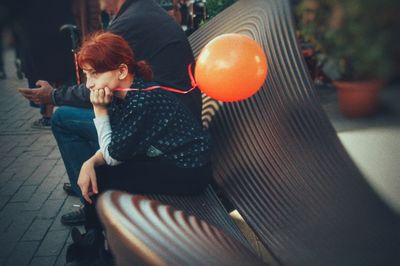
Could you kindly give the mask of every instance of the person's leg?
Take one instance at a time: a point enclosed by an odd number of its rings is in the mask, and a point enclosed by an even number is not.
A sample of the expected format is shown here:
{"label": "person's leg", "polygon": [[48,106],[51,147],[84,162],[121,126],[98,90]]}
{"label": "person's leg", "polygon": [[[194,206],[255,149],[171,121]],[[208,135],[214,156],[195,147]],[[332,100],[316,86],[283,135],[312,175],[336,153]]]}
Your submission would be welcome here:
{"label": "person's leg", "polygon": [[[41,118],[38,118],[40,119],[34,121],[32,125],[32,128],[39,129],[51,129],[51,118],[53,110],[53,106],[50,107],[52,108],[47,108],[47,105],[40,104],[35,104],[34,102],[30,101],[30,106],[32,107],[39,108],[40,110]],[[39,79],[35,78],[28,78],[28,84],[29,88],[37,88],[36,81]]]}
{"label": "person's leg", "polygon": [[77,195],[81,196],[81,191],[77,185],[77,181],[82,164],[94,154],[99,149],[96,129],[93,122],[94,114],[92,109],[88,109],[66,106],[62,106],[55,111],[52,118],[52,128],[53,134],[57,142],[72,188]]}
{"label": "person's leg", "polygon": [[50,104],[45,104],[47,105],[41,105],[40,107],[40,111],[43,117],[50,118],[52,117],[54,109],[54,106]]}
{"label": "person's leg", "polygon": [[[0,38],[0,79],[6,79],[6,75],[4,67],[3,46],[3,38]],[[0,37],[3,37],[3,29],[1,25],[0,26]]]}
{"label": "person's leg", "polygon": [[[112,167],[106,165],[97,168],[96,173],[98,188],[100,193],[112,189],[125,191],[131,193],[144,193],[169,194],[184,195],[201,193],[211,181],[211,167],[209,164],[202,167],[194,168],[181,168],[169,163],[154,161],[139,161],[135,160]],[[86,218],[85,227],[87,231],[91,229],[101,230],[101,225],[95,209],[95,203],[89,204],[85,202],[84,210]],[[92,198],[94,202],[97,200],[97,196]]]}
{"label": "person's leg", "polygon": [[[54,105],[50,104],[41,104],[40,107],[40,112],[42,116],[41,118],[35,121],[34,122],[32,126],[33,128],[44,129],[51,129],[51,121],[53,114],[54,109]],[[61,85],[72,85],[73,83],[72,79],[67,79],[62,81],[50,82],[52,86],[52,87],[56,88],[60,86]],[[36,80],[34,84],[34,87],[29,87],[32,88],[37,87],[36,84]]]}
{"label": "person's leg", "polygon": [[111,167],[106,165],[96,168],[97,183],[100,193],[110,189],[122,190],[131,193],[150,193],[173,194],[194,194],[202,192],[206,186],[211,182],[211,168],[209,164],[202,167],[194,168],[182,168],[168,162],[155,160],[142,159],[135,159],[116,166]]}
{"label": "person's leg", "polygon": [[15,24],[14,23],[11,27],[11,33],[14,41],[15,59],[14,63],[15,63],[16,70],[16,74],[18,79],[22,80],[24,77],[22,70],[21,51],[22,50],[21,46],[21,42],[20,37],[17,32],[17,27],[19,27]]}
{"label": "person's leg", "polygon": [[54,106],[52,105],[46,105],[42,104],[41,106],[40,104],[40,114],[43,116],[37,120],[33,122],[32,127],[32,128],[39,129],[51,129],[51,120],[54,108]]}
{"label": "person's leg", "polygon": [[[133,160],[120,165],[112,167],[106,165],[96,168],[97,183],[100,193],[110,189],[123,190],[132,193],[154,193],[177,194],[197,194],[204,190],[211,178],[211,169],[210,165],[192,169],[188,169],[180,168],[168,163],[163,163],[159,161],[147,161]],[[97,194],[92,198],[93,203],[89,204],[85,201],[84,213],[85,211],[85,225],[86,233],[81,235],[76,228],[74,234],[74,243],[68,247],[67,256],[67,260],[80,260],[95,259],[97,256],[95,251],[99,250],[103,251],[103,256],[108,262],[113,260],[111,253],[104,250],[103,245],[104,240],[102,232],[102,226],[95,207],[98,196]]]}

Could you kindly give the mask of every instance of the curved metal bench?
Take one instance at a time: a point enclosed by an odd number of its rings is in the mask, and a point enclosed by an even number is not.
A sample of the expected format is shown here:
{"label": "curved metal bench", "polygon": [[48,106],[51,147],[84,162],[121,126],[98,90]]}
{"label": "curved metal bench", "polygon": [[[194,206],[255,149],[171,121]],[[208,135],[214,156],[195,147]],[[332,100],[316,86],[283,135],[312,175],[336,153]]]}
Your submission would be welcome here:
{"label": "curved metal bench", "polygon": [[[247,100],[236,103],[221,103],[205,97],[203,104],[203,125],[208,127],[214,138],[213,165],[214,177],[218,184],[278,263],[286,265],[395,265],[400,263],[400,218],[377,195],[367,183],[344,149],[323,110],[316,95],[296,41],[289,5],[286,0],[240,0],[189,37],[196,56],[208,41],[223,33],[242,33],[250,36],[263,46],[269,61],[269,74],[264,86],[256,95]],[[159,196],[161,201],[200,217],[224,231],[248,246],[228,217],[224,215],[211,187],[200,201],[212,198],[216,206],[207,206],[204,216],[204,206],[193,204],[189,198],[182,199]],[[156,246],[147,246],[151,250],[155,251]],[[159,217],[152,217],[155,224]],[[190,265],[190,257],[185,261]]]}
{"label": "curved metal bench", "polygon": [[223,232],[194,216],[190,216],[167,205],[164,205],[157,201],[148,199],[142,196],[113,191],[103,193],[98,203],[99,213],[105,227],[108,241],[114,251],[118,265],[228,265],[264,265],[259,258],[255,255],[245,246],[238,241],[228,236]]}

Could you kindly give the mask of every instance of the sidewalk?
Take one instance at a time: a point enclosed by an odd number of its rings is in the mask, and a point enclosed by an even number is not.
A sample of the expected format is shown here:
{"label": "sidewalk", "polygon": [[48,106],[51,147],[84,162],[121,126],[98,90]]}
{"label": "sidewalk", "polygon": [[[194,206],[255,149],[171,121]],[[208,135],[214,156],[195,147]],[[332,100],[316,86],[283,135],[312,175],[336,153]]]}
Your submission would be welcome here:
{"label": "sidewalk", "polygon": [[13,54],[10,50],[5,54],[7,79],[0,81],[0,214],[0,265],[16,265],[20,266],[27,265],[65,265],[65,248],[68,241],[69,228],[62,225],[59,219],[62,214],[73,209],[73,204],[79,204],[79,199],[67,196],[62,189],[63,182],[67,182],[66,172],[54,139],[50,130],[35,130],[30,127],[33,121],[40,118],[39,110],[29,107],[28,103],[15,89],[19,87],[26,87],[26,80],[18,80],[16,76],[13,61]]}
{"label": "sidewalk", "polygon": [[[5,55],[8,80],[0,80],[0,225],[0,265],[64,265],[66,246],[69,241],[69,228],[62,225],[59,220],[61,215],[73,209],[73,204],[80,203],[77,198],[67,196],[62,190],[62,186],[67,180],[64,166],[54,139],[50,131],[36,130],[30,128],[33,121],[39,118],[39,110],[31,108],[23,97],[16,92],[16,88],[26,86],[26,80],[17,80],[13,63],[13,53],[9,50]],[[344,119],[338,111],[335,95],[333,89],[326,88],[317,90],[326,111],[345,146],[356,162],[365,173],[368,180],[394,209],[400,210],[400,164],[398,160],[400,156],[400,109],[397,103],[399,88],[391,88],[384,96],[382,110],[378,115],[370,119],[354,120]]]}
{"label": "sidewalk", "polygon": [[356,119],[347,119],[340,113],[334,88],[330,87],[321,87],[316,90],[324,109],[337,132],[340,139],[355,163],[359,168],[368,182],[389,205],[400,214],[400,112],[400,81],[384,88],[380,93],[378,113],[368,118]]}

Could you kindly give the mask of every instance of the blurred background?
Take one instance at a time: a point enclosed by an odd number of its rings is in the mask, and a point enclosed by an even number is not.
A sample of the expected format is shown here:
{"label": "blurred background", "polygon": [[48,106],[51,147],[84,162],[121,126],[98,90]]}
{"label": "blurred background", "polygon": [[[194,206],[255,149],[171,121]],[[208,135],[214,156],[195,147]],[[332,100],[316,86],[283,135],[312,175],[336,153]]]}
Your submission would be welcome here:
{"label": "blurred background", "polygon": [[[400,1],[394,0],[290,0],[297,37],[312,78],[317,87],[324,89],[335,89],[341,113],[347,118],[374,116],[380,109],[379,99],[383,88],[398,86],[400,78],[400,20],[398,16],[400,9]],[[1,36],[0,79],[6,78],[3,55],[5,50],[12,48],[15,52],[15,65],[18,78],[26,77],[29,81],[42,76],[42,72],[46,72],[45,77],[59,83],[74,83],[73,76],[73,60],[70,50],[79,46],[79,42],[87,34],[95,30],[106,28],[113,14],[107,14],[101,10],[97,0],[62,0],[58,1],[44,0],[33,1],[23,0],[17,2],[12,0],[3,0],[0,5],[0,30]],[[235,2],[235,0],[156,0],[181,26],[188,36],[217,14]],[[59,28],[65,24],[77,25],[75,33],[66,30],[62,33]],[[54,64],[54,57],[64,64]],[[72,34],[76,35],[75,40],[71,40]]]}

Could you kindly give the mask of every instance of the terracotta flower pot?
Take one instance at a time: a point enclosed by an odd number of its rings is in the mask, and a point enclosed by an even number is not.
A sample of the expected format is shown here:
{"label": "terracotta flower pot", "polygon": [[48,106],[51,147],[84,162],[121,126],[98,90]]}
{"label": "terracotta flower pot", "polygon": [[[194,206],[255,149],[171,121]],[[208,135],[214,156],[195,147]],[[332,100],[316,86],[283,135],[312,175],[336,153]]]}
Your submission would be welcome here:
{"label": "terracotta flower pot", "polygon": [[384,82],[381,80],[372,80],[368,81],[356,81],[352,82],[342,81],[334,81],[333,84],[336,88],[339,102],[339,107],[341,111],[345,116],[350,118],[363,117],[371,115],[375,113],[377,109],[378,103],[378,95],[379,91],[383,86]]}

